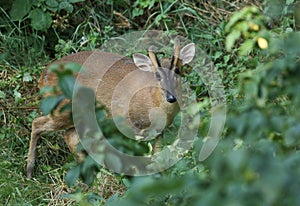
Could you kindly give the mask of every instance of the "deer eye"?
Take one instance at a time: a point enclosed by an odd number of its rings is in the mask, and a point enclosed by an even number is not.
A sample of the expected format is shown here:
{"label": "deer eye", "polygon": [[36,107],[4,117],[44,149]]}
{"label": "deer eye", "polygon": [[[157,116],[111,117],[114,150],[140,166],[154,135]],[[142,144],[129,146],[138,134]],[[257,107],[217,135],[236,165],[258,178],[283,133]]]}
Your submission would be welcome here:
{"label": "deer eye", "polygon": [[177,66],[174,71],[177,75],[178,74],[180,73],[180,70]]}

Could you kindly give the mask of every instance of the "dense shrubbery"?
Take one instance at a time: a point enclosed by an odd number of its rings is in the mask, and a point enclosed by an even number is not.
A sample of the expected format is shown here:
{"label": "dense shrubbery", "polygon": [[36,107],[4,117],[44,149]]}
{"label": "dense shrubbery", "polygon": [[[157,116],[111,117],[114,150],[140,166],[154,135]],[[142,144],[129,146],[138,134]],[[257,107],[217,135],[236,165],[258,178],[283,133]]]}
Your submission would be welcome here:
{"label": "dense shrubbery", "polygon": [[[300,115],[298,109],[300,105],[299,80],[300,35],[297,31],[297,17],[298,1],[264,1],[263,5],[253,2],[261,7],[247,7],[242,10],[242,3],[228,5],[225,0],[209,4],[205,3],[172,1],[134,1],[135,9],[125,1],[108,1],[104,3],[89,1],[85,1],[86,5],[80,1],[63,0],[58,1],[26,1],[28,6],[20,13],[16,13],[21,1],[14,1],[14,5],[9,4],[3,5],[1,20],[4,26],[1,31],[0,63],[1,71],[0,94],[1,106],[0,117],[4,120],[3,129],[0,134],[0,142],[9,142],[12,151],[2,148],[7,152],[5,160],[1,165],[5,170],[0,172],[0,179],[4,187],[0,200],[9,204],[26,202],[33,204],[41,201],[46,197],[41,197],[36,202],[30,200],[38,197],[20,190],[14,191],[17,186],[3,175],[7,170],[12,171],[21,170],[22,165],[13,165],[9,160],[20,162],[26,153],[26,149],[18,150],[27,147],[27,142],[20,138],[30,133],[21,125],[28,125],[37,114],[34,110],[24,119],[12,117],[17,116],[23,117],[21,112],[10,109],[10,104],[17,106],[25,104],[31,107],[30,94],[24,87],[34,87],[29,82],[36,80],[40,68],[28,66],[36,65],[38,61],[45,62],[54,54],[58,57],[71,52],[96,48],[110,37],[138,29],[160,29],[186,36],[199,45],[210,55],[223,80],[227,96],[227,119],[222,138],[213,154],[203,162],[198,162],[198,156],[209,126],[210,112],[204,102],[201,114],[202,124],[192,150],[173,167],[159,174],[147,177],[138,177],[130,179],[120,176],[116,178],[128,188],[123,194],[110,195],[108,200],[104,201],[98,189],[92,188],[87,192],[75,183],[80,174],[85,182],[92,183],[95,175],[94,171],[99,169],[90,158],[82,165],[73,167],[67,174],[66,181],[76,189],[77,193],[65,195],[65,198],[75,200],[83,205],[170,205],[281,205],[300,205],[300,200],[297,193],[300,189],[300,157],[299,153]],[[205,86],[200,77],[192,72],[185,77],[197,95],[199,101],[205,102],[209,100]],[[44,31],[33,22],[40,22],[33,13],[38,10],[48,17],[44,19],[53,27]],[[40,172],[52,174],[46,159],[43,166],[37,166]],[[130,150],[144,147],[132,147],[125,141],[116,141],[116,145],[122,145]],[[225,23],[224,9],[230,11],[237,10]],[[28,182],[28,191],[35,191],[30,185],[36,182]],[[99,122],[110,124],[109,120],[99,118]],[[16,123],[21,132],[10,127]],[[16,172],[22,180],[23,173]],[[45,104],[47,100],[44,104],[44,109],[51,111]],[[61,2],[56,7],[53,2]],[[107,135],[116,131],[112,129]],[[40,180],[49,181],[47,177]]]}

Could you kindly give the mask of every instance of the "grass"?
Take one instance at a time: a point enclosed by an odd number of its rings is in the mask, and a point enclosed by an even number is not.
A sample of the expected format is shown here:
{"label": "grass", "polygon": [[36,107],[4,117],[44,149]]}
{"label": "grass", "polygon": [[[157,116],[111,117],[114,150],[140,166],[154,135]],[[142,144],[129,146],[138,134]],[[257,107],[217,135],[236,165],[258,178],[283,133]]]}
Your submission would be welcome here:
{"label": "grass", "polygon": [[[0,149],[1,153],[0,158],[0,205],[72,205],[74,201],[67,198],[63,198],[66,194],[75,192],[75,189],[69,188],[64,181],[64,175],[66,171],[66,163],[73,161],[73,156],[69,153],[68,149],[62,140],[61,135],[53,134],[47,135],[47,138],[42,138],[37,150],[37,157],[34,176],[33,180],[28,180],[25,176],[26,158],[29,139],[29,132],[25,128],[23,137],[21,137],[17,134],[2,139]],[[105,198],[109,197],[117,192],[121,194],[124,189],[117,178],[107,172],[103,172],[99,174],[96,182],[92,188],[88,188],[82,185],[83,191],[81,192],[95,191],[99,191],[99,195]],[[7,132],[12,132],[8,128]],[[14,140],[20,140],[17,142]]]}
{"label": "grass", "polygon": [[[32,180],[28,180],[25,176],[26,161],[30,136],[32,120],[39,115],[39,94],[36,85],[38,76],[34,76],[32,82],[24,82],[22,77],[14,68],[4,67],[3,71],[7,71],[0,81],[1,88],[7,88],[6,99],[1,98],[0,101],[1,106],[0,139],[0,205],[71,205],[75,202],[62,196],[76,191],[72,188],[68,188],[64,181],[64,175],[68,167],[64,165],[74,160],[73,156],[69,151],[62,138],[63,132],[52,133],[42,137],[37,148],[37,156],[34,177]],[[123,187],[114,176],[103,173],[97,180],[96,186],[98,191],[102,191],[101,195],[106,198],[112,195],[116,191],[122,193]],[[17,90],[18,85],[23,85]],[[92,191],[92,187],[88,190]],[[43,68],[38,68],[37,71]]]}
{"label": "grass", "polygon": [[[92,49],[104,42],[110,37],[119,35],[130,30],[155,29],[162,30],[173,30],[188,37],[200,45],[209,55],[214,56],[218,52],[216,59],[219,63],[219,68],[223,71],[229,87],[235,83],[236,73],[232,74],[226,69],[228,64],[224,58],[224,35],[222,31],[222,24],[233,11],[242,7],[242,0],[237,3],[228,5],[228,1],[220,1],[221,3],[210,4],[194,2],[187,3],[178,1],[171,4],[158,1],[152,9],[137,17],[132,17],[132,9],[128,3],[122,1],[118,4],[94,3],[88,0],[86,5],[79,5],[73,17],[69,16],[67,21],[57,14],[55,24],[55,29],[51,29],[47,32],[32,31],[28,19],[17,23],[10,20],[8,12],[11,5],[7,4],[1,8],[0,53],[0,161],[0,205],[76,205],[75,201],[68,198],[62,198],[67,194],[76,192],[76,188],[70,188],[64,183],[64,178],[69,162],[74,160],[62,139],[62,133],[54,133],[44,136],[41,140],[38,148],[34,179],[30,180],[26,179],[25,174],[26,160],[30,136],[32,120],[39,115],[39,93],[37,87],[37,81],[43,68],[52,59],[75,51]],[[81,187],[84,193],[95,191],[105,199],[117,193],[122,194],[125,188],[120,179],[107,172],[101,171],[97,177],[96,183],[91,188]],[[120,23],[124,17],[129,18],[130,27],[121,27]],[[194,89],[200,94],[207,93],[201,89],[197,78]],[[114,15],[114,10],[125,11],[118,15]],[[252,4],[258,4],[257,1],[251,1]],[[86,38],[84,42],[80,41],[82,37]],[[228,7],[229,11],[222,8]],[[87,17],[88,21],[83,20]],[[227,56],[226,59],[232,58]]]}

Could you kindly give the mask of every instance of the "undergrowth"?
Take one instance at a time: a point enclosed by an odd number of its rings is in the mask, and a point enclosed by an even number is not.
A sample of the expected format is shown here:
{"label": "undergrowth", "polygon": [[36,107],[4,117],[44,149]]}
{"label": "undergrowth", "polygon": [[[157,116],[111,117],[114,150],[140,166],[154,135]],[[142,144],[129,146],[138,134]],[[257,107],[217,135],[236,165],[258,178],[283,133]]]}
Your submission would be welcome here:
{"label": "undergrowth", "polygon": [[[299,191],[295,183],[299,183],[299,168],[295,165],[299,152],[299,126],[297,122],[299,116],[297,111],[292,109],[292,103],[298,103],[293,77],[298,75],[290,61],[281,55],[288,53],[290,47],[297,55],[297,48],[293,47],[293,42],[274,42],[274,51],[267,52],[258,45],[257,38],[264,38],[270,45],[274,36],[281,40],[295,37],[287,36],[299,29],[299,20],[294,15],[299,8],[296,0],[282,1],[276,0],[277,4],[267,0],[231,1],[162,1],[158,0],[114,1],[94,1],[90,0],[80,1],[65,0],[27,1],[13,0],[0,3],[0,152],[0,205],[75,205],[94,198],[97,205],[104,205],[108,198],[107,205],[114,205],[121,201],[123,205],[188,205],[192,202],[196,205],[207,205],[228,196],[241,194],[236,202],[229,198],[223,203],[229,205],[239,205],[248,198],[262,198],[264,194],[270,202],[278,199],[271,194],[273,179],[281,180],[286,177],[286,182],[275,182],[281,190],[286,183]],[[202,139],[195,142],[195,150],[187,154],[185,158],[164,174],[144,179],[132,181],[126,177],[115,175],[103,168],[100,172],[91,188],[81,183],[76,187],[67,187],[64,177],[74,158],[62,140],[62,133],[54,133],[45,135],[39,145],[34,179],[28,181],[24,174],[32,120],[39,115],[39,102],[38,79],[43,67],[52,60],[74,52],[98,48],[109,39],[135,30],[162,30],[184,36],[200,46],[210,57],[222,78],[228,100],[233,106],[229,108],[229,122],[224,133],[225,141],[207,163],[198,163],[197,158]],[[269,35],[265,35],[253,30],[245,31],[235,24],[225,30],[234,12],[240,14],[239,22],[248,22],[247,18],[242,17],[241,12],[245,6],[256,6],[258,14],[264,16],[265,20],[261,21],[254,16],[255,23]],[[209,94],[201,78],[192,71],[184,74],[200,102],[208,100]],[[200,138],[207,128],[209,120],[207,112],[203,112],[203,127],[199,133]],[[240,30],[246,34],[227,39],[231,31]],[[43,28],[37,24],[40,20],[36,12],[46,16]],[[207,195],[197,199],[198,188],[207,189]],[[284,174],[285,167],[295,176],[295,182]],[[241,47],[246,39],[252,39],[252,44]],[[272,169],[280,171],[277,175],[267,176]],[[262,149],[252,154],[253,144]],[[275,194],[280,198],[285,198],[278,188]],[[288,198],[282,205],[292,205],[296,202],[290,202]],[[231,49],[226,48],[226,41],[232,41]],[[265,181],[259,182],[260,174],[265,175]],[[292,191],[286,190],[287,196],[292,196]],[[55,6],[52,2],[67,3]],[[283,88],[287,89],[282,93],[275,93]],[[264,160],[271,163],[264,168]],[[278,64],[271,63],[280,57]],[[271,154],[279,154],[274,160]],[[282,161],[286,167],[277,165]],[[242,193],[247,186],[250,191]],[[248,201],[254,205],[259,202]],[[251,38],[246,35],[252,32]],[[240,148],[239,153],[233,153]],[[259,187],[265,187],[262,192]],[[158,190],[161,184],[163,189]],[[224,161],[218,155],[224,157]]]}

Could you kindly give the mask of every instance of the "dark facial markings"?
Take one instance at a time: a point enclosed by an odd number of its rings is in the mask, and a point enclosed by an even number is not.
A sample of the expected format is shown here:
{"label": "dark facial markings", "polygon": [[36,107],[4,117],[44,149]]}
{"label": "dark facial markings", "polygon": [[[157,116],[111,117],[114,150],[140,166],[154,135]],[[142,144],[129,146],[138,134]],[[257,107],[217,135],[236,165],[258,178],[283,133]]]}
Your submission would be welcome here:
{"label": "dark facial markings", "polygon": [[158,65],[159,69],[161,66],[160,62],[156,54],[154,52],[156,60],[156,61]]}
{"label": "dark facial markings", "polygon": [[172,56],[170,64],[170,67],[167,69],[162,68],[159,60],[155,54],[156,61],[158,66],[157,70],[155,73],[156,80],[159,81],[162,88],[164,92],[166,100],[167,101],[170,103],[173,103],[177,101],[176,93],[177,85],[178,87],[177,76],[180,72],[180,71],[178,67],[174,67],[174,56]]}
{"label": "dark facial markings", "polygon": [[157,71],[155,72],[155,76],[157,80],[157,81],[161,81],[161,76],[159,72]]}

